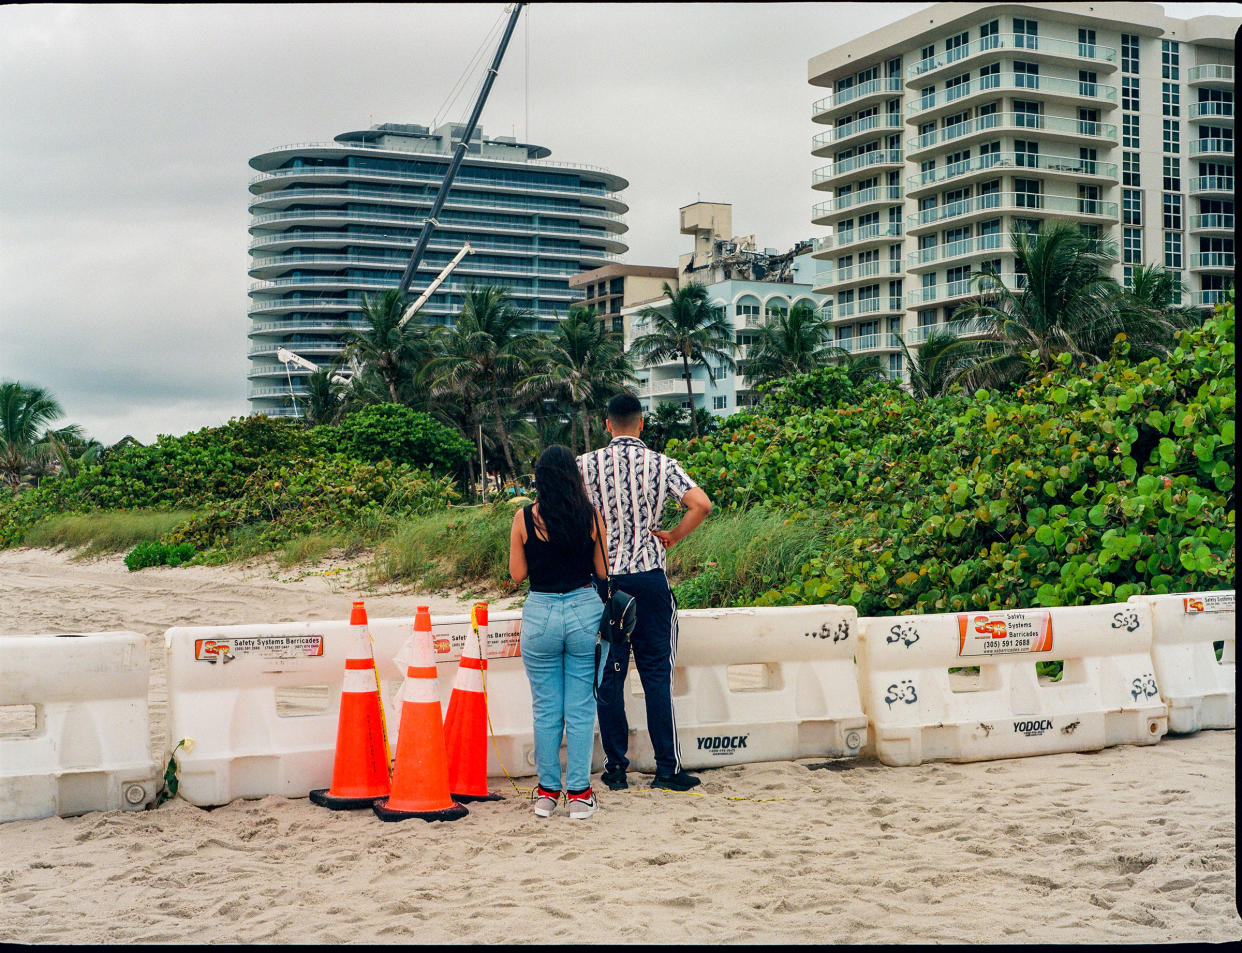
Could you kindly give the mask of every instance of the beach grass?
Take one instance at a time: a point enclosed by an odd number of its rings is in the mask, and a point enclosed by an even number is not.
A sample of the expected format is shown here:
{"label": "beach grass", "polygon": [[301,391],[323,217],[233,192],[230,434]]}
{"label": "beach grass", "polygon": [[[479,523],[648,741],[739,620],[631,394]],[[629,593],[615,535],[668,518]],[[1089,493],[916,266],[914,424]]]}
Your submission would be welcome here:
{"label": "beach grass", "polygon": [[369,576],[371,583],[407,582],[432,588],[455,587],[480,584],[499,590],[512,587],[508,582],[508,548],[514,509],[509,504],[504,503],[497,505],[455,507],[405,521],[379,546]]}
{"label": "beach grass", "polygon": [[157,539],[198,514],[196,510],[181,509],[177,510],[121,510],[63,514],[47,518],[32,526],[27,532],[23,542],[25,546],[43,548],[64,548],[78,550],[74,558],[84,558],[128,550],[141,542]]}

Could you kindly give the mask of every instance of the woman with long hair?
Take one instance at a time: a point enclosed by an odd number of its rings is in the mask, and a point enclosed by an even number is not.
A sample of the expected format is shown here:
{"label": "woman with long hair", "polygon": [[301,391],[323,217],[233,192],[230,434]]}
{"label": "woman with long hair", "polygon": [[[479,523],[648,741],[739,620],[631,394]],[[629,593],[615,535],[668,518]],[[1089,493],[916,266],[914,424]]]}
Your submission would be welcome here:
{"label": "woman with long hair", "polygon": [[[510,577],[518,584],[529,576],[531,592],[523,606],[520,650],[532,690],[535,760],[538,775],[534,811],[541,818],[554,814],[563,790],[570,818],[589,818],[598,807],[590,781],[596,707],[594,696],[596,638],[604,607],[591,579],[592,572],[606,578],[607,531],[601,514],[590,503],[573,453],[562,445],[551,445],[540,455],[535,468],[536,502],[516,512],[512,526],[509,557]],[[559,753],[563,734],[568,749],[563,788]]]}

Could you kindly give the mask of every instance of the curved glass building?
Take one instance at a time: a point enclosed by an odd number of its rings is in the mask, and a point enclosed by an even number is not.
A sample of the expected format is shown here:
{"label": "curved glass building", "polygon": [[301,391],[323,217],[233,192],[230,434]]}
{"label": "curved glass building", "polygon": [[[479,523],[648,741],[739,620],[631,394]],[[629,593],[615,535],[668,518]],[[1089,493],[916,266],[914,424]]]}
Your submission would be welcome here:
{"label": "curved glass building", "polygon": [[[283,416],[298,413],[289,396],[302,397],[307,369],[280,363],[275,354],[281,346],[324,368],[342,351],[342,332],[361,326],[362,297],[397,287],[465,126],[449,123],[431,131],[425,126],[386,123],[361,131],[343,133],[328,143],[305,143],[273,148],[249,160],[258,173],[250,182],[249,398],[252,412]],[[517,304],[538,314],[541,329],[550,329],[584,293],[569,286],[569,277],[610,263],[626,252],[623,191],[628,181],[599,167],[546,161],[550,150],[506,137],[487,139],[477,127],[410,290],[414,296],[426,287],[468,240],[473,249],[421,309],[421,318],[451,324],[469,285],[499,284],[509,288]]]}

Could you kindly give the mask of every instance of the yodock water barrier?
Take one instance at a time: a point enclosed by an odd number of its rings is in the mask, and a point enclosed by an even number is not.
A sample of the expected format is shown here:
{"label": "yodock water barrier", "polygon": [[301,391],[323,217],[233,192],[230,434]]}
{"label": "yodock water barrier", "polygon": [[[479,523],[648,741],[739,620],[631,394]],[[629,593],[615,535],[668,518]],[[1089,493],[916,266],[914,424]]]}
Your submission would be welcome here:
{"label": "yodock water barrier", "polygon": [[[682,761],[690,769],[763,761],[874,754],[884,765],[901,766],[935,760],[972,761],[1098,749],[1115,744],[1156,744],[1167,734],[1235,726],[1235,593],[1226,591],[1133,597],[1129,602],[1097,606],[859,618],[851,607],[833,605],[681,611],[672,691]],[[366,659],[343,608],[341,621],[171,628],[165,634],[170,726],[163,760],[183,738],[195,743],[177,752],[180,797],[203,807],[270,795],[302,797],[331,785],[344,682]],[[149,759],[148,668],[145,639],[133,633],[96,633],[73,637],[37,635],[0,638],[0,819],[9,820],[148,807],[157,796],[161,763]],[[489,726],[488,777],[534,775],[530,687],[520,661],[520,611],[486,615],[486,667],[476,661]],[[431,617],[432,655],[441,671],[418,691],[401,692],[411,665],[415,617],[371,620],[368,626],[378,676],[390,750],[398,751],[402,706],[432,684],[447,711],[472,620],[466,614]],[[654,770],[642,693],[630,679],[625,702],[631,728],[630,755],[636,771]],[[1051,661],[1060,661],[1060,677],[1048,677]],[[594,770],[603,767],[597,744]]]}

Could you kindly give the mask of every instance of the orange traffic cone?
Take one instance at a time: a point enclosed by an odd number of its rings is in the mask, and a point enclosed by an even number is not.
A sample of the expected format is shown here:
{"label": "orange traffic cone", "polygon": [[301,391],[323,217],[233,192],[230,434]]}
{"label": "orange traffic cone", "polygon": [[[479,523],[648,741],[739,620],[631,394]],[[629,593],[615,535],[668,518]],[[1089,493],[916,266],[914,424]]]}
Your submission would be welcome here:
{"label": "orange traffic cone", "polygon": [[484,673],[487,668],[487,646],[488,604],[480,601],[471,609],[471,633],[466,637],[445,721],[445,732],[450,790],[454,799],[461,802],[502,800],[501,795],[488,793],[486,778],[488,716],[484,691]]}
{"label": "orange traffic cone", "polygon": [[417,606],[414,627],[413,652],[402,694],[402,706],[391,794],[374,802],[373,810],[383,821],[396,821],[416,816],[425,820],[455,820],[467,815],[468,810],[452,799],[449,788],[447,762],[429,607]]}
{"label": "orange traffic cone", "polygon": [[375,799],[390,794],[389,762],[390,757],[377,671],[364,602],[354,601],[351,613],[351,642],[345,664],[332,782],[330,788],[310,791],[309,798],[314,803],[336,811],[371,807]]}

